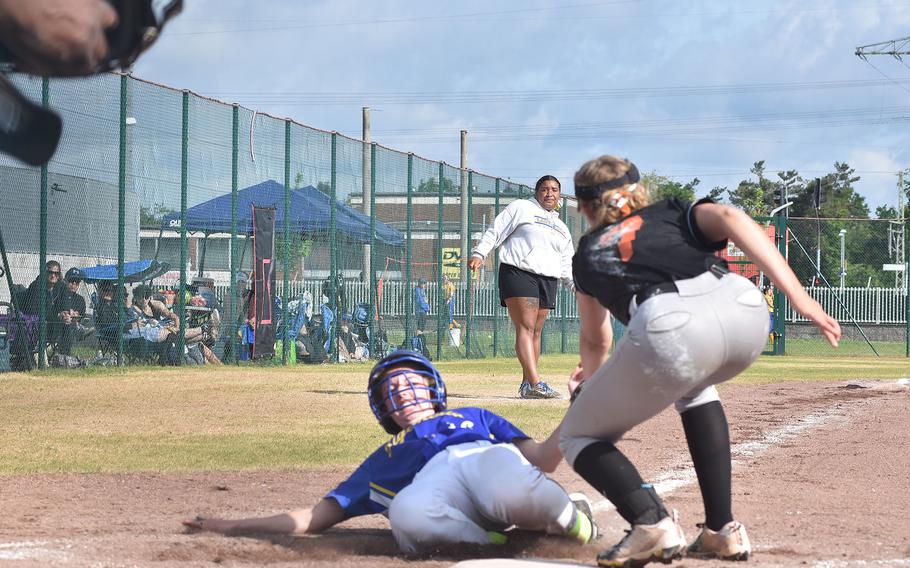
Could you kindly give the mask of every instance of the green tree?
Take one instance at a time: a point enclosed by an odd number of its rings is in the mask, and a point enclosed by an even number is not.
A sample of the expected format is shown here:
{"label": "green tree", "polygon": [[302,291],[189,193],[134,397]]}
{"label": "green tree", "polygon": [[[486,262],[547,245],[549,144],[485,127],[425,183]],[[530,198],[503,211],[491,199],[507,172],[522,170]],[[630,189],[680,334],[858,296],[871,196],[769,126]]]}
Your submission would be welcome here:
{"label": "green tree", "polygon": [[[648,188],[652,201],[657,201],[674,197],[684,201],[693,201],[697,199],[696,187],[702,182],[697,176],[687,183],[681,183],[673,180],[666,176],[661,175],[655,172],[651,172],[646,174],[642,177],[642,181]],[[705,196],[719,202],[723,201],[723,194],[727,192],[727,188],[717,186],[708,191]]]}
{"label": "green tree", "polygon": [[695,192],[695,187],[701,182],[697,177],[690,181],[684,184],[673,181],[661,187],[658,195],[660,199],[668,199],[674,197],[682,201],[693,201],[696,199]]}
{"label": "green tree", "polygon": [[[292,276],[298,270],[302,273],[303,269],[304,259],[308,257],[312,249],[312,240],[307,238],[302,235],[289,235],[289,254],[290,262],[289,264]],[[280,234],[275,236],[276,256],[276,261],[279,267],[284,267],[284,246],[283,235]],[[319,181],[315,189],[327,195],[331,195],[331,185],[329,182]],[[303,183],[303,173],[298,171],[294,177],[293,188],[298,189],[302,187]]]}
{"label": "green tree", "polygon": [[[789,202],[793,203],[805,186],[804,181],[795,169],[781,172],[777,172],[778,180],[774,182],[772,189],[772,195],[779,191],[781,195],[785,198],[785,203]],[[772,209],[782,205],[778,203],[772,203]],[[788,210],[788,214],[792,214],[792,205]]]}
{"label": "green tree", "polygon": [[321,182],[317,182],[316,189],[326,195],[331,195],[331,182],[319,181]]}
{"label": "green tree", "polygon": [[855,170],[845,163],[835,162],[835,172],[826,176],[828,195],[826,202],[821,205],[820,210],[823,217],[842,218],[869,218],[869,209],[864,197],[855,191],[853,184],[860,180],[860,176],[855,175]]}
{"label": "green tree", "polygon": [[855,170],[846,163],[835,162],[834,171],[819,178],[821,182],[822,203],[816,212],[814,200],[814,191],[815,183],[814,179],[804,183],[802,189],[798,192],[791,211],[791,216],[833,218],[869,218],[869,209],[864,197],[855,190],[853,184],[860,180],[860,176],[855,175]]}
{"label": "green tree", "polygon": [[159,228],[164,216],[165,216],[176,211],[160,203],[154,205],[150,208],[140,204],[140,227],[147,228]]}
{"label": "green tree", "polygon": [[[439,184],[436,177],[431,177],[421,181],[416,189],[416,193],[429,194],[438,194],[439,188]],[[454,181],[443,176],[442,184],[443,188],[443,192],[447,194],[452,193],[460,193],[460,189],[456,185]]]}
{"label": "green tree", "polygon": [[[289,234],[289,270],[292,277],[298,272],[302,273],[303,267],[304,259],[308,257],[312,249],[312,241],[304,238],[300,235]],[[279,234],[275,236],[275,253],[277,266],[282,270],[284,267],[284,253],[285,249],[283,235]]]}
{"label": "green tree", "polygon": [[898,216],[896,208],[892,206],[878,206],[875,211],[875,215],[877,219],[898,219]]}
{"label": "green tree", "polygon": [[751,216],[767,215],[770,211],[773,198],[773,191],[768,191],[772,183],[765,177],[765,161],[761,160],[754,163],[749,171],[757,177],[757,181],[749,180],[744,180],[740,182],[735,190],[728,192],[731,205],[739,208]]}
{"label": "green tree", "polygon": [[725,201],[724,194],[729,192],[728,188],[720,186],[715,186],[704,195],[708,198],[716,202],[721,203]]}

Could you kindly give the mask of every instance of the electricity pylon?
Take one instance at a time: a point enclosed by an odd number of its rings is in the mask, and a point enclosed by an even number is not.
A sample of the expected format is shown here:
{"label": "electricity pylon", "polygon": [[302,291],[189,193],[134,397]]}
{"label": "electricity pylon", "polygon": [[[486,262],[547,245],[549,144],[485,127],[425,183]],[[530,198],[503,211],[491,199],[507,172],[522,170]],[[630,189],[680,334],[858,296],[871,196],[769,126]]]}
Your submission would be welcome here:
{"label": "electricity pylon", "polygon": [[857,47],[855,51],[855,55],[865,60],[867,55],[891,55],[899,60],[904,55],[910,55],[910,37],[898,39]]}
{"label": "electricity pylon", "polygon": [[[910,251],[906,250],[906,237],[905,233],[907,225],[906,220],[902,218],[904,210],[904,203],[903,199],[905,190],[903,178],[905,172],[898,172],[898,204],[897,213],[899,219],[889,222],[889,251],[894,262],[898,264],[905,263],[904,272],[895,272],[895,288],[904,289],[910,274],[908,274],[907,255]],[[903,63],[902,55],[910,55],[910,37],[893,40],[857,47],[854,54],[865,61],[869,55],[890,55]]]}

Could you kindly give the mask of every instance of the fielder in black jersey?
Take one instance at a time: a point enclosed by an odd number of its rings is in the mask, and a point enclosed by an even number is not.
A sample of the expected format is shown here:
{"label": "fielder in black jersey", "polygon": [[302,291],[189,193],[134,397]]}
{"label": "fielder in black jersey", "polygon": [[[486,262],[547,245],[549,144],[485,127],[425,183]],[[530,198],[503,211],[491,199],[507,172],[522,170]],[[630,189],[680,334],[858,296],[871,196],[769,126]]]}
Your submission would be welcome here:
{"label": "fielder in black jersey", "polygon": [[[732,273],[714,253],[732,239],[790,299],[795,310],[814,323],[833,346],[837,346],[841,327],[805,291],[760,227],[741,211],[705,200],[689,203],[672,199],[651,204],[634,163],[607,155],[584,164],[575,176],[576,196],[593,229],[581,239],[573,264],[580,320],[580,364],[569,380],[574,401],[559,429],[561,451],[576,471],[613,503],[632,528],[623,540],[597,557],[599,566],[639,567],[653,560],[667,562],[685,553],[693,556],[745,560],[752,550],[744,526],[733,519],[731,501],[731,470],[729,430],[715,385],[739,374],[760,355],[768,334],[769,320],[763,294],[748,280]],[[616,445],[625,432],[673,404],[680,414],[704,502],[706,518],[700,535],[688,547],[674,511],[672,515]],[[627,331],[608,359],[612,336],[609,312],[627,325]]]}
{"label": "fielder in black jersey", "polygon": [[674,197],[638,210],[620,221],[592,231],[581,238],[573,263],[573,271],[576,283],[589,281],[593,286],[592,290],[578,289],[584,293],[595,298],[626,326],[630,322],[629,306],[633,298],[653,286],[694,277],[712,269],[720,274],[728,271],[726,261],[713,254],[726,247],[726,240],[711,243],[701,232],[692,217],[695,206],[713,201],[704,199],[694,203],[684,203]]}

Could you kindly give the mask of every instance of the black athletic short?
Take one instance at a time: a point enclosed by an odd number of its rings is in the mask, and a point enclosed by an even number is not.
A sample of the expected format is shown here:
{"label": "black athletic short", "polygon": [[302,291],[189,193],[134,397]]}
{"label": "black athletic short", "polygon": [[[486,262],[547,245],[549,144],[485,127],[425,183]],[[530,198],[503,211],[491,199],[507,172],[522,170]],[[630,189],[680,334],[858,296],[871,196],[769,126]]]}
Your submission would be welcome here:
{"label": "black athletic short", "polygon": [[505,299],[514,297],[537,298],[541,308],[554,309],[556,305],[557,291],[557,278],[538,275],[501,262],[499,269],[499,292],[501,306],[506,307]]}

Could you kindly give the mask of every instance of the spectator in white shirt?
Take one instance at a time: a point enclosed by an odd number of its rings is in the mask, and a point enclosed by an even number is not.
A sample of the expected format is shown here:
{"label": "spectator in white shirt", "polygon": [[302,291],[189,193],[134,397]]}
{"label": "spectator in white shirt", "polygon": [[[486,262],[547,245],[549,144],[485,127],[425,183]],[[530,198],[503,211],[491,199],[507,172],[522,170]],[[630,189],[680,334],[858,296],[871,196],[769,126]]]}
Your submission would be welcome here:
{"label": "spectator in white shirt", "polygon": [[561,191],[560,182],[554,176],[546,175],[537,180],[534,198],[513,201],[499,214],[474,248],[468,267],[473,271],[477,270],[495,248],[499,247],[499,288],[501,305],[506,307],[516,331],[515,351],[522,368],[522,381],[519,391],[520,398],[560,398],[560,394],[542,381],[537,368],[540,356],[542,328],[550,310],[556,307],[557,281],[561,280],[572,289],[572,260],[574,249],[569,229],[559,218]]}

